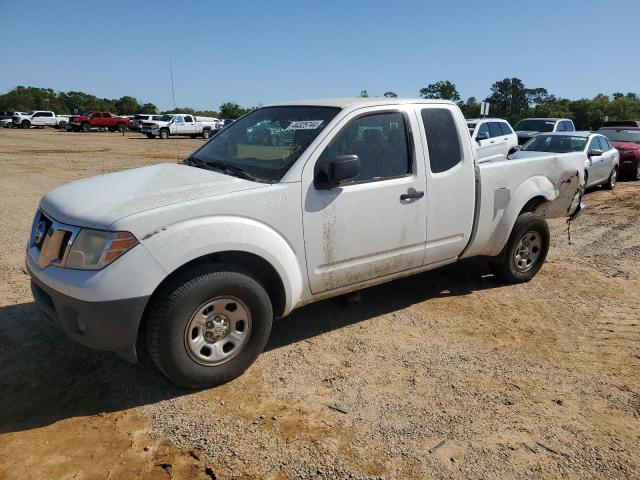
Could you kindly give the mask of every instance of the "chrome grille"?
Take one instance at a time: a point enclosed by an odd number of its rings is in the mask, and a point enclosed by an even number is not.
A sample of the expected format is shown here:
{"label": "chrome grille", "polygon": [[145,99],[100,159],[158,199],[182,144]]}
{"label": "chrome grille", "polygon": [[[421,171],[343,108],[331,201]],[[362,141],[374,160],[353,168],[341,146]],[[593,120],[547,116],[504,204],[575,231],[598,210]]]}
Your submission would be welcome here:
{"label": "chrome grille", "polygon": [[51,265],[63,266],[67,258],[71,246],[81,228],[60,223],[52,219],[39,210],[36,214],[33,224],[29,244],[29,251],[32,258],[41,269]]}

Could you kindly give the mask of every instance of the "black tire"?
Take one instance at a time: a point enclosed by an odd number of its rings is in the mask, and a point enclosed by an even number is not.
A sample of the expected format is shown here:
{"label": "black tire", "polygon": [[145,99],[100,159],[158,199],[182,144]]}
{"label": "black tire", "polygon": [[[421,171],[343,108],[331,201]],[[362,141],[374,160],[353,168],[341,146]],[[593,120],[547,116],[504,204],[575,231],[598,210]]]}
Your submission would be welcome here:
{"label": "black tire", "polygon": [[631,175],[632,179],[638,181],[640,181],[640,162],[639,160],[636,164],[635,169],[635,173]]}
{"label": "black tire", "polygon": [[81,124],[81,131],[87,133],[85,132],[89,132],[91,129],[91,128],[89,124],[90,123],[85,122]]}
{"label": "black tire", "polygon": [[603,185],[605,189],[610,190],[612,190],[615,186],[617,182],[618,174],[618,167],[614,167],[610,174],[609,178],[608,179],[604,185]]}
{"label": "black tire", "polygon": [[118,123],[117,126],[117,131],[121,133],[123,133],[125,131],[125,127],[126,128],[124,123]]}
{"label": "black tire", "polygon": [[23,120],[20,125],[22,126],[20,127],[24,129],[28,129],[32,126],[31,125],[30,121],[26,120]]}
{"label": "black tire", "polygon": [[56,126],[60,129],[65,129],[67,126],[67,122],[63,121],[62,121]]}
{"label": "black tire", "polygon": [[151,133],[146,133],[147,138],[151,139],[155,138],[155,135]]}
{"label": "black tire", "polygon": [[[524,213],[517,218],[508,241],[501,253],[489,262],[490,271],[501,281],[512,284],[528,282],[534,277],[543,265],[547,255],[550,243],[549,227],[545,219],[533,213]],[[526,249],[526,255],[522,253]]]}
{"label": "black tire", "polygon": [[[221,384],[237,378],[251,365],[264,349],[270,334],[273,317],[273,311],[270,299],[264,287],[250,276],[239,272],[230,266],[209,264],[194,268],[179,275],[159,292],[147,312],[147,329],[146,334],[148,350],[155,364],[165,376],[178,385],[189,388],[202,388]],[[194,359],[192,349],[187,345],[188,337],[194,333],[187,331],[192,319],[207,302],[220,297],[231,297],[238,300],[249,313],[247,323],[248,334],[244,342],[231,357],[216,365],[206,365]],[[225,307],[224,313],[235,311]],[[206,343],[202,348],[208,348]]]}
{"label": "black tire", "polygon": [[211,132],[209,129],[204,129],[202,133],[202,138],[206,140],[206,139],[210,138]]}
{"label": "black tire", "polygon": [[161,129],[159,132],[159,137],[162,139],[168,139],[170,134],[169,130],[165,128],[166,129]]}

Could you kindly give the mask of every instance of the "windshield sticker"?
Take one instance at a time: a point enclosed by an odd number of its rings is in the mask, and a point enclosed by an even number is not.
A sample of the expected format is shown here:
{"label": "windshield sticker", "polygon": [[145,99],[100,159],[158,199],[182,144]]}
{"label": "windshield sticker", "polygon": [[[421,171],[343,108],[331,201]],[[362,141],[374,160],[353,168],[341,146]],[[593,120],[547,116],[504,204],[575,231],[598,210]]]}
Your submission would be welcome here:
{"label": "windshield sticker", "polygon": [[307,121],[296,121],[292,122],[285,130],[314,130],[318,128],[323,122],[323,120],[309,120]]}

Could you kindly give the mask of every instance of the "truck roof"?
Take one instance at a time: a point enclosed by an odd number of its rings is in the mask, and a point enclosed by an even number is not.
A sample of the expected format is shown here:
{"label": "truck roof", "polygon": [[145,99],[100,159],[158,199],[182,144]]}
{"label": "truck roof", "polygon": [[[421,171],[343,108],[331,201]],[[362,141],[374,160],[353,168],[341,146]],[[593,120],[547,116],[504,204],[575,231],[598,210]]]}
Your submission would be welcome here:
{"label": "truck roof", "polygon": [[427,104],[455,104],[447,100],[434,99],[412,98],[388,97],[352,97],[349,98],[307,99],[303,100],[282,102],[270,104],[264,106],[319,106],[344,108],[353,106],[362,107],[385,105],[410,104],[420,103]]}

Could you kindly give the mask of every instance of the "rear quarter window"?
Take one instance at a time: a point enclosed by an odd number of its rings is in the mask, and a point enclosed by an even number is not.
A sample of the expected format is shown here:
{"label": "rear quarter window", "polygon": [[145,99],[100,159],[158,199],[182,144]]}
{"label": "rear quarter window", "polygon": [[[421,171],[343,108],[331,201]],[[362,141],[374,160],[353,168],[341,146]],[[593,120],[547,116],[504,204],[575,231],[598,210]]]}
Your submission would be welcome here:
{"label": "rear quarter window", "polygon": [[458,133],[453,116],[450,110],[442,108],[429,108],[421,110],[421,115],[424,127],[428,149],[430,166],[432,173],[441,173],[449,170],[461,162],[462,157]]}
{"label": "rear quarter window", "polygon": [[510,135],[514,133],[510,126],[505,122],[499,122],[503,135]]}

